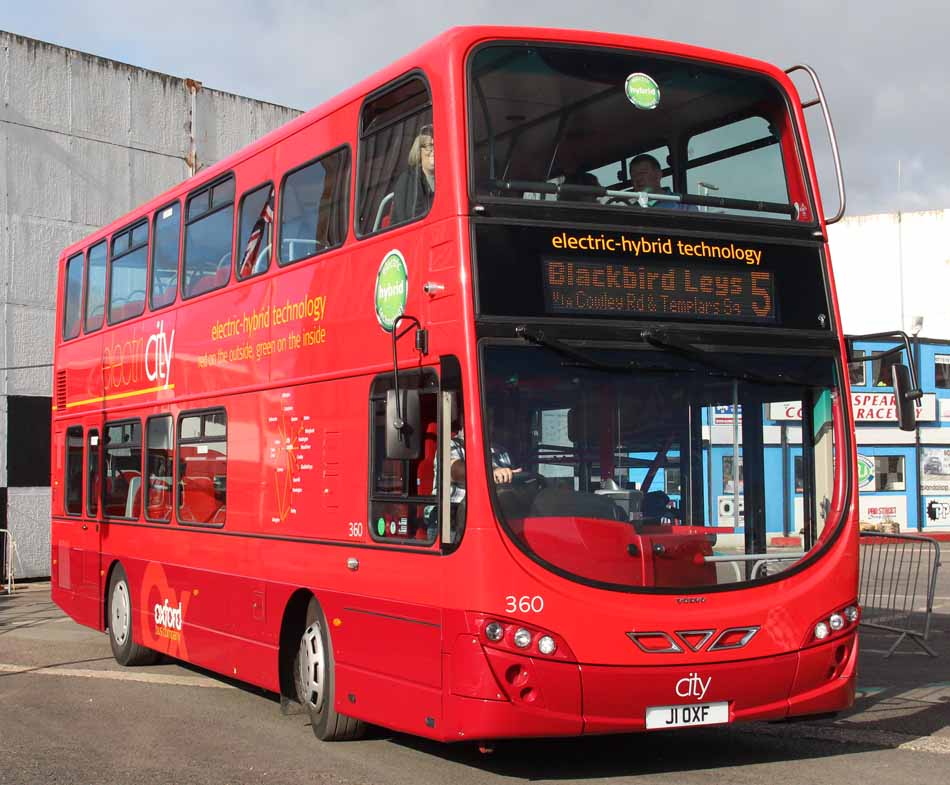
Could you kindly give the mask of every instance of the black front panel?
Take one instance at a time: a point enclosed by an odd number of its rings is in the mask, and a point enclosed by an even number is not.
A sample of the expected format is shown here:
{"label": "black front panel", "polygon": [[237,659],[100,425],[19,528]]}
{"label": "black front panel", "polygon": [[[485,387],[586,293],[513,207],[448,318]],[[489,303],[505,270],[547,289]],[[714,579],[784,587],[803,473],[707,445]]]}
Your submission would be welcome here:
{"label": "black front panel", "polygon": [[480,317],[620,319],[624,320],[710,322],[812,330],[831,329],[830,312],[822,274],[819,246],[652,233],[553,229],[549,227],[478,224],[474,229],[478,313]]}

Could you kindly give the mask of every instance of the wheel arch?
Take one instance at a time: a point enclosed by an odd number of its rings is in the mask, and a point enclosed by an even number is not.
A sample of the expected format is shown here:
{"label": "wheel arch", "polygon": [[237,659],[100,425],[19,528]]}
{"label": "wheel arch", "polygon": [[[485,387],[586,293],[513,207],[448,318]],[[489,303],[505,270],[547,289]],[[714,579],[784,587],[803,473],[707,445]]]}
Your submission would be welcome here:
{"label": "wheel arch", "polygon": [[302,588],[294,591],[286,604],[282,613],[279,640],[278,660],[280,695],[285,699],[296,701],[293,667],[297,649],[300,644],[300,637],[304,630],[307,611],[311,600],[317,599],[312,591]]}

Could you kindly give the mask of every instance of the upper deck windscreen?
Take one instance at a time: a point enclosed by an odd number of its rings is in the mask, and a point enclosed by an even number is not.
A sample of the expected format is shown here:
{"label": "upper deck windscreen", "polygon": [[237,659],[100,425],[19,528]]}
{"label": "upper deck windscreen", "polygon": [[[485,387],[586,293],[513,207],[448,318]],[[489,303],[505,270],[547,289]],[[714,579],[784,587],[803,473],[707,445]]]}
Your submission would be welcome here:
{"label": "upper deck windscreen", "polygon": [[667,209],[690,213],[717,213],[784,220],[811,221],[814,213],[806,201],[785,97],[773,81],[755,73],[713,65],[616,50],[546,45],[498,44],[479,48],[469,63],[473,191],[476,196],[608,205],[619,210]]}

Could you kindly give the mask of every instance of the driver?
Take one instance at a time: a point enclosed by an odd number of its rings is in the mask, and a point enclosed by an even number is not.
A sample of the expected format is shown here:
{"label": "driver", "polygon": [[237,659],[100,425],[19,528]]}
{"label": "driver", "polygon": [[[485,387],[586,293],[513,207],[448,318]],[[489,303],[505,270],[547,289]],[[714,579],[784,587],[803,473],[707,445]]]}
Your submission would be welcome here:
{"label": "driver", "polygon": [[[464,432],[461,428],[452,440],[450,456],[450,475],[452,482],[452,503],[459,502],[465,498],[465,453]],[[516,474],[520,473],[522,469],[513,467],[509,451],[495,442],[491,446],[492,478],[496,484],[510,484]]]}

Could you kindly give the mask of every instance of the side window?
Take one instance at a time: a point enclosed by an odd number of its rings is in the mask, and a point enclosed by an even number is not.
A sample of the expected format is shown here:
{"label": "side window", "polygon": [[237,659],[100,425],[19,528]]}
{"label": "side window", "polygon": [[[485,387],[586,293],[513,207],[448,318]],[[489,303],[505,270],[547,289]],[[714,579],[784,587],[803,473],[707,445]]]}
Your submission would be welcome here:
{"label": "side window", "polygon": [[189,197],[186,210],[185,240],[182,289],[183,297],[187,298],[222,287],[229,281],[232,257],[234,213],[234,177],[230,176],[207,187]]}
{"label": "side window", "polygon": [[367,101],[361,111],[360,126],[356,232],[359,237],[414,220],[428,213],[434,198],[436,178],[431,96],[424,79],[414,77]]}
{"label": "side window", "polygon": [[82,515],[83,439],[83,434],[81,426],[67,428],[66,435],[65,490],[65,512],[69,515]]}
{"label": "side window", "polygon": [[[765,117],[753,116],[692,136],[688,142],[687,191],[692,194],[781,203],[789,203],[789,195],[779,136]],[[761,212],[753,212],[731,208],[704,208],[704,210],[741,215],[768,215]],[[776,213],[768,216],[790,220],[788,213]]]}
{"label": "side window", "polygon": [[370,509],[369,528],[372,539],[383,542],[431,545],[436,541],[439,529],[438,468],[438,409],[439,403],[438,382],[434,374],[429,373],[421,378],[414,374],[400,374],[400,385],[420,386],[421,446],[419,459],[410,460],[388,458],[386,452],[386,398],[393,385],[391,376],[380,377],[374,384],[371,394],[372,472],[370,487]]}
{"label": "side window", "polygon": [[858,350],[854,350],[850,353],[856,359],[848,364],[849,379],[851,387],[861,387],[866,386],[866,362],[862,358],[866,357],[866,352]]}
{"label": "side window", "polygon": [[151,308],[155,310],[166,306],[174,302],[177,294],[180,245],[180,204],[177,202],[156,212],[154,219],[151,282]]}
{"label": "side window", "polygon": [[98,517],[98,501],[101,491],[99,475],[99,430],[93,429],[88,432],[87,451],[86,486],[86,507],[87,515],[91,517]]}
{"label": "side window", "polygon": [[269,267],[272,246],[274,213],[274,187],[269,183],[244,195],[241,202],[238,244],[238,280],[265,272]]}
{"label": "side window", "polygon": [[86,290],[85,319],[85,332],[91,332],[96,331],[102,327],[104,315],[107,256],[107,244],[105,240],[90,249],[88,256],[88,268]]}
{"label": "side window", "polygon": [[79,253],[69,258],[66,264],[66,268],[62,333],[64,341],[76,337],[80,334],[80,317],[82,305],[83,279],[84,271],[83,254]]}
{"label": "side window", "polygon": [[904,464],[904,456],[898,455],[874,456],[875,476],[873,491],[906,491]]}
{"label": "side window", "polygon": [[178,519],[182,523],[224,526],[226,515],[227,476],[227,428],[226,413],[222,410],[182,414],[179,420],[178,443],[178,500],[177,505]]}
{"label": "side window", "polygon": [[145,307],[149,233],[147,221],[143,221],[133,227],[115,235],[112,241],[112,255],[110,271],[109,300],[109,323],[113,324],[142,314]]}
{"label": "side window", "polygon": [[288,174],[281,189],[280,248],[279,262],[283,264],[309,257],[342,244],[346,235],[350,157],[349,148],[342,148]]}
{"label": "side window", "polygon": [[935,354],[934,359],[935,383],[936,388],[942,389],[946,389],[950,388],[950,355],[946,354]]}
{"label": "side window", "polygon": [[145,518],[151,521],[168,522],[171,516],[174,481],[174,450],[173,421],[170,414],[148,419],[146,429],[146,505]]}
{"label": "side window", "polygon": [[131,519],[138,519],[141,513],[142,483],[142,454],[141,423],[137,421],[126,421],[118,423],[107,423],[105,427],[103,503],[104,516]]}
{"label": "side window", "polygon": [[872,377],[870,383],[872,387],[881,387],[890,388],[892,385],[892,366],[905,362],[904,357],[904,352],[900,352],[873,360],[872,361]]}

